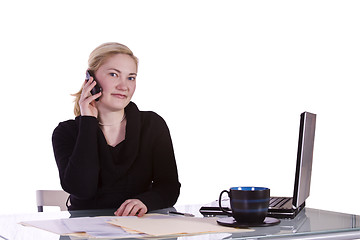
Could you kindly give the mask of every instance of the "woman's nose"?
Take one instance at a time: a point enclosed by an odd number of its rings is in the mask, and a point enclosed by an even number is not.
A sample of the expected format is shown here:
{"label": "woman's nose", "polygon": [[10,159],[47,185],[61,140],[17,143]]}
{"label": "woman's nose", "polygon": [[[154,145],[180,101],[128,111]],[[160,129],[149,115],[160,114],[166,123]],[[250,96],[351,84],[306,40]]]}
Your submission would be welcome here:
{"label": "woman's nose", "polygon": [[127,89],[127,85],[125,79],[121,77],[117,80],[116,84],[116,88],[120,90],[125,90]]}

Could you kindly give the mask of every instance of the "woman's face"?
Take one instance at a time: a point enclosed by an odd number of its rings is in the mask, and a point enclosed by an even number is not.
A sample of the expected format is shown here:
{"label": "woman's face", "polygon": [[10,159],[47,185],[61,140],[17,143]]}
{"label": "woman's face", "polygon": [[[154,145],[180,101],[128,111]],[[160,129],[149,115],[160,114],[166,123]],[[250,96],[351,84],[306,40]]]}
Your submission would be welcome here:
{"label": "woman's face", "polygon": [[96,71],[95,75],[97,80],[102,88],[102,94],[100,98],[99,102],[97,102],[97,106],[100,111],[118,111],[124,109],[129,103],[134,93],[136,86],[137,67],[135,62],[133,58],[126,54],[116,54],[116,55],[109,57],[105,63]]}

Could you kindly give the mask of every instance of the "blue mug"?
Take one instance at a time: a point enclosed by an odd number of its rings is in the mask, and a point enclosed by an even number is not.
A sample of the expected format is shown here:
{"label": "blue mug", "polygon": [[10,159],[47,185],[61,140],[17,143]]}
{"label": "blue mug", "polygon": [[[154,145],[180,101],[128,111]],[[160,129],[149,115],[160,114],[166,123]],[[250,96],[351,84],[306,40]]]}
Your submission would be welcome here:
{"label": "blue mug", "polygon": [[[263,187],[232,187],[229,192],[227,189],[222,191],[219,197],[219,205],[221,210],[231,216],[239,223],[246,223],[250,224],[257,223],[262,223],[266,217],[268,212],[270,197],[270,189]],[[227,193],[230,199],[231,212],[224,210],[221,205],[221,201],[223,193]]]}

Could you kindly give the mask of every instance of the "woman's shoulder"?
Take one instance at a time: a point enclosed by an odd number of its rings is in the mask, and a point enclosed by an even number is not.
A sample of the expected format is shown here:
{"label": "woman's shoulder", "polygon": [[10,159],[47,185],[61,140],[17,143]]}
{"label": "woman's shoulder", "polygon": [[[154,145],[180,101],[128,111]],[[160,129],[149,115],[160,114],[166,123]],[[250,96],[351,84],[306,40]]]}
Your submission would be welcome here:
{"label": "woman's shoulder", "polygon": [[53,132],[52,137],[54,143],[59,142],[63,143],[66,142],[71,142],[76,141],[77,138],[80,133],[81,132],[88,133],[94,131],[98,131],[96,130],[98,129],[93,126],[97,126],[97,120],[95,117],[79,116],[74,119],[70,119],[65,121],[60,122],[55,128]]}
{"label": "woman's shoulder", "polygon": [[142,126],[143,128],[147,128],[150,132],[153,132],[154,136],[156,136],[161,135],[165,133],[169,133],[169,128],[166,122],[162,116],[153,111],[143,111],[142,114]]}
{"label": "woman's shoulder", "polygon": [[59,126],[70,127],[75,127],[84,122],[86,122],[97,123],[97,119],[95,117],[91,116],[78,116],[74,119],[71,119],[63,121],[58,124]]}
{"label": "woman's shoulder", "polygon": [[63,133],[70,133],[75,132],[77,131],[73,131],[77,128],[76,121],[75,119],[70,119],[58,123],[58,124],[55,128],[53,132],[53,135],[55,135]]}
{"label": "woman's shoulder", "polygon": [[136,104],[132,102],[130,102],[129,106],[128,104],[128,109],[132,112],[137,112],[137,113],[140,117],[143,123],[144,122],[154,122],[165,123],[165,121],[160,115],[153,111],[148,110],[144,111],[145,110],[139,110]]}
{"label": "woman's shoulder", "polygon": [[140,111],[141,116],[143,124],[145,122],[146,122],[152,125],[155,125],[166,126],[166,122],[164,118],[160,115],[154,111]]}
{"label": "woman's shoulder", "polygon": [[93,117],[87,116],[79,116],[74,119],[71,119],[60,122],[55,129],[54,132],[58,131],[65,132],[63,131],[68,131],[73,132],[78,129],[80,124],[84,125],[93,124],[97,124],[97,119]]}
{"label": "woman's shoulder", "polygon": [[71,128],[76,127],[76,120],[74,119],[70,119],[68,120],[67,120],[59,122],[57,127],[55,128]]}
{"label": "woman's shoulder", "polygon": [[157,113],[153,111],[140,111],[142,116],[145,118],[151,119],[157,121],[164,121],[164,119]]}

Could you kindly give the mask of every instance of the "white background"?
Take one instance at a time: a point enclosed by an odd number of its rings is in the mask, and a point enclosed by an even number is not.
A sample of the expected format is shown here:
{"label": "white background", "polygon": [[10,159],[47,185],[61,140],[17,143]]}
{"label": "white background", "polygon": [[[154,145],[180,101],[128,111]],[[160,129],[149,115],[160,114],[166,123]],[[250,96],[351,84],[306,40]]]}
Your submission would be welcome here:
{"label": "white background", "polygon": [[69,95],[78,91],[83,81],[89,53],[102,42],[115,41],[128,45],[140,60],[137,88],[133,100],[141,110],[153,110],[165,118],[171,131],[182,187],[178,204],[205,203],[216,200],[221,190],[240,185],[268,186],[273,195],[292,195],[297,147],[300,112],[307,111],[317,113],[317,118],[311,194],[307,202],[308,207],[360,214],[359,198],[360,120],[358,81],[360,77],[360,1],[225,1],[108,1],[0,1],[0,39],[1,107],[0,130],[1,138],[0,182],[1,196],[0,213],[36,212],[35,189],[60,189],[57,169],[53,155],[51,141],[52,132],[59,122],[73,118],[73,98]]}

